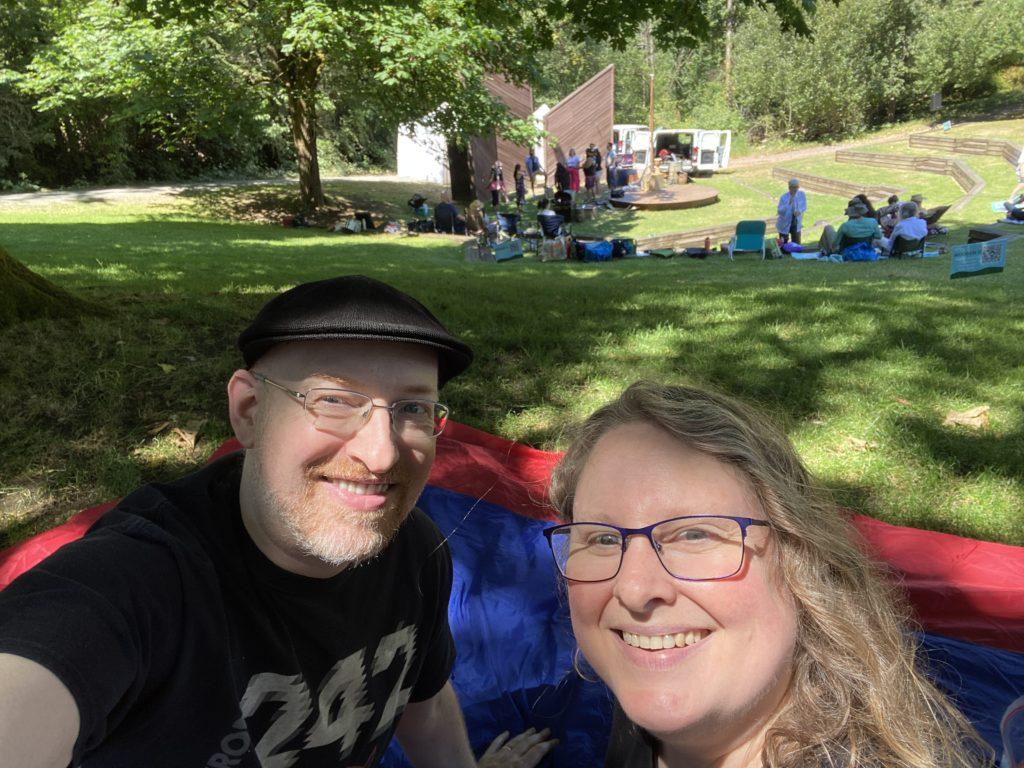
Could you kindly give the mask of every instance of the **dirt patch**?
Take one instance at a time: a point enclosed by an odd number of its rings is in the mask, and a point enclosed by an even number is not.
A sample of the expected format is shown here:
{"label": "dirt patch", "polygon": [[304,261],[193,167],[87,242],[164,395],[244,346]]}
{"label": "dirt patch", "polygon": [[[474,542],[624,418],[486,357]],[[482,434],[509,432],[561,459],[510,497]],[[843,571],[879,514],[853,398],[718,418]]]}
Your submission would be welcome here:
{"label": "dirt patch", "polygon": [[307,211],[294,190],[280,188],[240,188],[211,190],[203,189],[187,190],[180,195],[192,213],[220,220],[230,220],[243,222],[280,225],[287,219],[302,216],[308,226],[322,228],[333,228],[337,223],[346,221],[358,212],[365,211],[370,213],[375,223],[384,223],[391,220],[400,220],[406,214],[393,202],[327,193],[327,203],[311,212]]}

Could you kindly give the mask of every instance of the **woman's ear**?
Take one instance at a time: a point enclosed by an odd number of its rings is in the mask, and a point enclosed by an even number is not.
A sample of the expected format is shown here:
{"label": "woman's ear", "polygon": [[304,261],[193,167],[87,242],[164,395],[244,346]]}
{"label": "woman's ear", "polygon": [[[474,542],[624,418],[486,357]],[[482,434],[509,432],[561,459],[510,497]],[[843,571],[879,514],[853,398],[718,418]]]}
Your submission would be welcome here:
{"label": "woman's ear", "polygon": [[254,446],[257,433],[256,425],[260,403],[258,381],[250,371],[240,369],[235,371],[228,383],[227,390],[229,405],[229,417],[235,436],[244,448],[250,448]]}

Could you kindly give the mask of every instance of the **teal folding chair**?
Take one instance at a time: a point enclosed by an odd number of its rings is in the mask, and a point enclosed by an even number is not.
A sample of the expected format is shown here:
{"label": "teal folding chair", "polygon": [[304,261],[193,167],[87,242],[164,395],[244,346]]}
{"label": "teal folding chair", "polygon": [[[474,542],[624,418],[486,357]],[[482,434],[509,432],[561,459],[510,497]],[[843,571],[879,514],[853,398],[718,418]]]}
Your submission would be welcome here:
{"label": "teal folding chair", "polygon": [[737,222],[735,234],[729,244],[728,250],[729,258],[734,259],[734,253],[746,253],[759,252],[763,261],[766,257],[765,244],[766,222],[762,220],[749,220]]}

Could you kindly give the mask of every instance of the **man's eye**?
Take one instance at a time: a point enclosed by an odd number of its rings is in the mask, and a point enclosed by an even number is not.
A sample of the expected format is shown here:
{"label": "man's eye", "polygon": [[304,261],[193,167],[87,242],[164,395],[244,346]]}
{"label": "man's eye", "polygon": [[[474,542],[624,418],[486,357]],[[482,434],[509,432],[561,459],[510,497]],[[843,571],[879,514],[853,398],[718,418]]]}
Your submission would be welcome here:
{"label": "man's eye", "polygon": [[401,404],[401,412],[408,415],[415,416],[422,416],[429,415],[432,409],[428,403],[420,401],[406,401]]}
{"label": "man's eye", "polygon": [[347,396],[343,393],[318,393],[312,404],[316,407],[325,408],[333,410],[353,410],[359,408],[360,404],[354,401],[351,397]]}

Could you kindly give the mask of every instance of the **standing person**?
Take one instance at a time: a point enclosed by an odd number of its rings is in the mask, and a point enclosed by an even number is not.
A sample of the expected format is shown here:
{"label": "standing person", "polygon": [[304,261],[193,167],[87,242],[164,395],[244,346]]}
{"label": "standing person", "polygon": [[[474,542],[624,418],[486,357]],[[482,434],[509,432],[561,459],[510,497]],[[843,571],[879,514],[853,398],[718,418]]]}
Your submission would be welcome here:
{"label": "standing person", "polygon": [[849,516],[821,493],[785,434],[743,404],[708,391],[640,382],[591,416],[581,428],[554,473],[549,497],[563,522],[544,531],[566,591],[573,633],[588,667],[610,688],[614,706],[606,768],[659,768],[795,766],[802,768],[975,768],[994,764],[992,752],[967,720],[924,674],[904,606],[882,572],[866,556]]}
{"label": "standing person", "polygon": [[796,178],[789,180],[788,191],[780,197],[777,208],[777,231],[784,243],[791,240],[797,244],[801,244],[802,219],[807,207],[805,192],[799,189],[799,182]]}
{"label": "standing person", "polygon": [[609,190],[616,186],[616,181],[615,176],[618,166],[618,154],[615,149],[613,142],[608,142],[606,149],[604,160],[606,171],[606,180]]}
{"label": "standing person", "polygon": [[[238,768],[377,766],[394,733],[415,766],[475,766],[450,676],[455,652],[446,614],[453,568],[442,532],[414,505],[426,482],[449,410],[437,400],[440,387],[469,367],[473,352],[415,299],[369,277],[347,276],[298,286],[270,300],[237,339],[244,363],[227,382],[228,413],[235,436],[244,448],[174,482],[143,486],[102,517],[81,540],[68,544],[0,592],[0,759],[5,768],[109,768],[115,766]],[[549,743],[531,736],[484,758],[481,764],[535,765]]]}
{"label": "standing person", "polygon": [[556,192],[564,192],[571,189],[571,175],[567,167],[561,162],[557,162],[554,176]]}
{"label": "standing person", "polygon": [[538,175],[544,175],[543,184],[546,187],[546,174],[542,167],[539,159],[535,153],[535,149],[531,147],[525,161],[526,172],[529,177],[531,188],[531,194],[535,194],[535,177]]}
{"label": "standing person", "polygon": [[1013,189],[1006,199],[1006,203],[1013,205],[1019,193],[1024,192],[1024,150],[1022,150],[1018,158],[1018,161],[1016,166],[1017,184]]}
{"label": "standing person", "polygon": [[591,202],[596,201],[596,194],[597,180],[599,175],[598,162],[592,154],[586,157],[583,166],[583,170],[585,182],[586,197]]}
{"label": "standing person", "polygon": [[495,160],[490,170],[489,183],[488,187],[491,194],[491,200],[493,209],[497,211],[499,200],[506,200],[505,185],[501,160]]}
{"label": "standing person", "polygon": [[526,196],[526,178],[521,165],[517,163],[514,167],[513,175],[516,193],[516,205],[518,211],[522,211]]}
{"label": "standing person", "polygon": [[574,195],[580,191],[580,175],[581,159],[576,153],[574,148],[570,148],[565,164],[569,174],[569,189]]}

